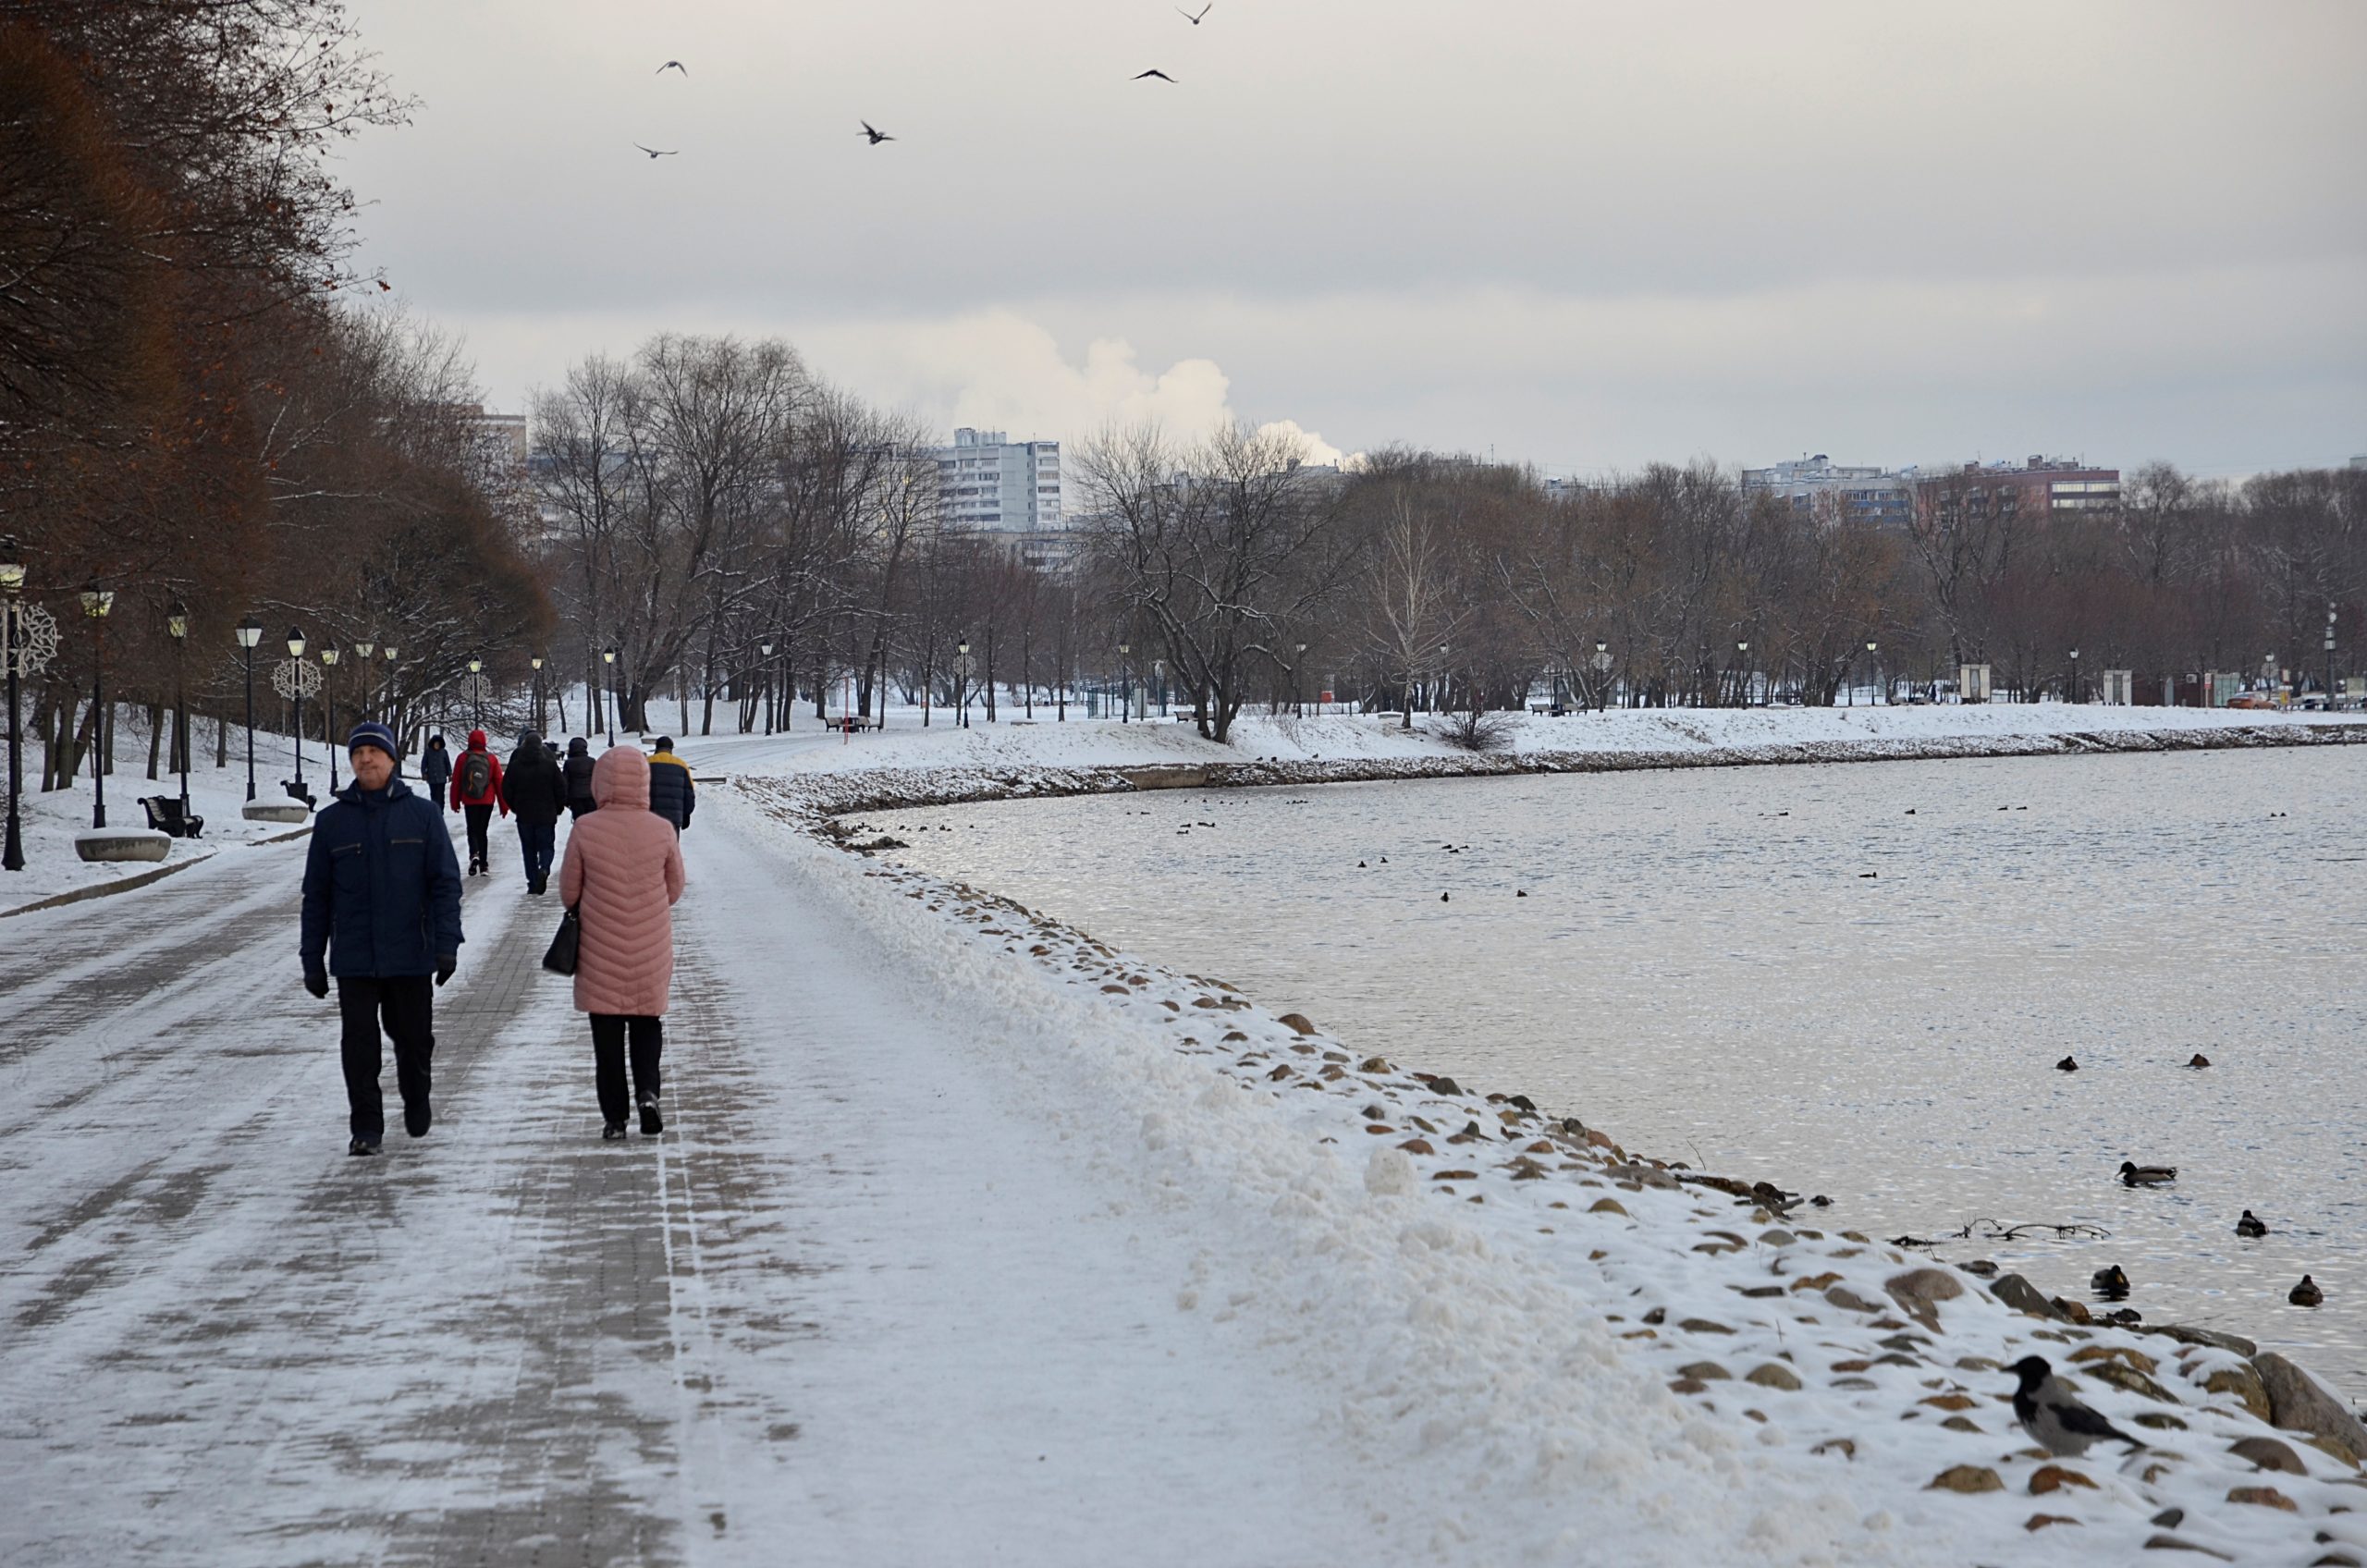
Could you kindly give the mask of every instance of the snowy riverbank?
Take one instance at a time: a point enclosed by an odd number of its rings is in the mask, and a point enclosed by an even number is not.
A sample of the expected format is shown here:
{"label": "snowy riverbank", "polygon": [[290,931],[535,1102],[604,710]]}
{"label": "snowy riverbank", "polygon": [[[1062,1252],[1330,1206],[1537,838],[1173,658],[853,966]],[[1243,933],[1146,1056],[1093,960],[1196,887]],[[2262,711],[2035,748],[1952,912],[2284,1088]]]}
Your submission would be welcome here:
{"label": "snowy riverbank", "polygon": [[[1577,1107],[1530,1106],[1513,1085],[1454,1085],[1273,1014],[1222,986],[1143,962],[989,894],[851,857],[849,903],[911,962],[1018,1017],[1047,1054],[1030,1066],[1113,1206],[1173,1212],[1220,1238],[1177,1284],[1176,1307],[1233,1324],[1339,1390],[1337,1419],[1381,1468],[1421,1478],[1416,1540],[1445,1561],[1566,1560],[1582,1546],[1637,1561],[2135,1562],[2177,1542],[2242,1562],[2312,1562],[2346,1550],[2367,1562],[2367,1433],[2288,1365],[2230,1338],[2088,1325],[2017,1280],[1986,1276],[1969,1242],[1944,1263],[1848,1230],[1849,1219],[1623,1150]],[[2113,709],[2111,731],[2047,721],[2097,710],[1959,709],[1865,714],[1613,715],[1597,747],[1535,743],[1575,720],[1525,722],[1515,766],[1632,766],[2312,743],[2361,738],[2303,720]],[[1021,728],[827,743],[802,756],[752,737],[778,769],[740,769],[733,790],[786,834],[842,838],[821,814],[923,802],[1130,788],[1142,766],[1209,767],[1206,743],[1172,727],[1094,726],[1047,738]],[[1219,762],[1204,782],[1281,783],[1501,769],[1503,764],[1331,719],[1255,723],[1242,736],[1255,761]],[[2032,1352],[2077,1370],[2085,1397],[2156,1447],[2124,1465],[2114,1450],[2050,1463],[2014,1427],[2005,1364]]]}

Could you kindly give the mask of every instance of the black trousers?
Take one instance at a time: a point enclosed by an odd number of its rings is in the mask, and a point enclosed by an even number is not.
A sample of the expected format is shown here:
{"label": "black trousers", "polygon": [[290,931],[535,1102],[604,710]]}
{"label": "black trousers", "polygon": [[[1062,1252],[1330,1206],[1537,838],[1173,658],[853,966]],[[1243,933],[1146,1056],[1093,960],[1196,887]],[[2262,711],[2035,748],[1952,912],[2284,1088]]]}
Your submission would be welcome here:
{"label": "black trousers", "polygon": [[490,803],[480,805],[464,803],[463,808],[472,868],[489,866],[488,824],[496,807]]}
{"label": "black trousers", "polygon": [[545,819],[531,820],[520,815],[516,820],[523,856],[526,880],[530,886],[542,886],[548,877],[555,853],[556,824],[554,820]]}
{"label": "black trousers", "polygon": [[[604,1121],[624,1122],[639,1098],[656,1097],[660,1092],[660,1060],[663,1045],[663,1019],[657,1016],[592,1013],[590,1018],[595,1047],[597,1093]],[[626,1064],[628,1034],[633,1094],[627,1093]]]}
{"label": "black trousers", "polygon": [[419,1136],[429,1126],[433,1046],[433,981],[431,975],[383,977],[340,976],[337,981],[341,1023],[342,1065],[350,1101],[350,1135],[376,1141],[384,1136],[385,1125],[380,1076],[382,1065],[381,1024],[393,1044],[399,1090],[404,1108],[407,1127]]}
{"label": "black trousers", "polygon": [[579,819],[595,809],[595,802],[589,799],[580,800],[570,799],[568,808],[571,820]]}

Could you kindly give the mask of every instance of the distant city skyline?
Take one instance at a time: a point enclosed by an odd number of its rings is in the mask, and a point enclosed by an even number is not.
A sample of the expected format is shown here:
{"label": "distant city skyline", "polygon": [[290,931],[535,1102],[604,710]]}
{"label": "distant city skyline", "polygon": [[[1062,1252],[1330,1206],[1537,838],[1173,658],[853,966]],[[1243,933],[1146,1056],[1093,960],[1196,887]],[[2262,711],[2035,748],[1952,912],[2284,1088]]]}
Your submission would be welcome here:
{"label": "distant city skyline", "polygon": [[[608,0],[355,0],[355,18],[399,87],[422,98],[415,123],[339,150],[361,197],[362,263],[385,270],[395,300],[466,338],[491,405],[512,410],[588,352],[623,353],[659,329],[784,336],[832,383],[930,423],[1080,441],[1105,423],[1155,418],[1187,433],[1222,417],[1295,423],[1329,455],[1413,443],[1587,475],[1702,456],[1754,466],[1817,451],[1883,466],[2058,452],[2128,469],[2162,458],[2205,476],[2349,462],[2367,433],[2367,102],[2353,80],[2367,49],[2367,6],[2315,0],[2252,6],[2112,0],[2069,7],[2006,0],[1973,15],[1854,0],[1774,8],[1726,0],[1668,7],[1512,0],[1466,14],[1379,0],[1354,14],[1224,6],[1193,28],[1160,5],[1053,0],[1007,6],[990,30],[948,0],[809,12],[724,0],[679,17]],[[1176,84],[1128,80],[1160,62]]]}

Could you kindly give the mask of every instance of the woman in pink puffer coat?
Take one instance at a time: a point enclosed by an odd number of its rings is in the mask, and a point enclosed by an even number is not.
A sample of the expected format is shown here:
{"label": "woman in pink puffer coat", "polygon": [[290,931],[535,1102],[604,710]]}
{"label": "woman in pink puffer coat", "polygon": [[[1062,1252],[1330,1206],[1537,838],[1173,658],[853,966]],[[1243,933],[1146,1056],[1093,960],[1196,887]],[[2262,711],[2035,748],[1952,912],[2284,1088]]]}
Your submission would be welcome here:
{"label": "woman in pink puffer coat", "polygon": [[[590,1014],[605,1139],[624,1138],[628,1109],[637,1100],[644,1134],[662,1133],[659,1100],[662,1016],[668,1009],[673,957],[670,909],[684,890],[684,869],[674,826],[650,810],[650,764],[635,747],[619,746],[607,751],[595,765],[591,786],[596,808],[572,824],[559,875],[561,900],[580,915],[581,939],[574,986],[574,1006]],[[630,1035],[632,1099],[626,1088],[626,1046]]]}

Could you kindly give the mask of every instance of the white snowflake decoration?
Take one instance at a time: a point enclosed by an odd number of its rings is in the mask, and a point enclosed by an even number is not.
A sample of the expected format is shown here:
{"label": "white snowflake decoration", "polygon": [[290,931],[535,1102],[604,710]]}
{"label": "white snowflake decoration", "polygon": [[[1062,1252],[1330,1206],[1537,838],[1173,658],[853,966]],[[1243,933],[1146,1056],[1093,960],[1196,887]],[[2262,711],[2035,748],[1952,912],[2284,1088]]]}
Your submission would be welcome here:
{"label": "white snowflake decoration", "polygon": [[[3,656],[16,667],[14,672],[22,680],[38,674],[49,665],[56,655],[58,644],[57,623],[47,610],[37,605],[21,605],[15,608],[16,623],[15,647]],[[0,668],[0,676],[8,672]]]}

